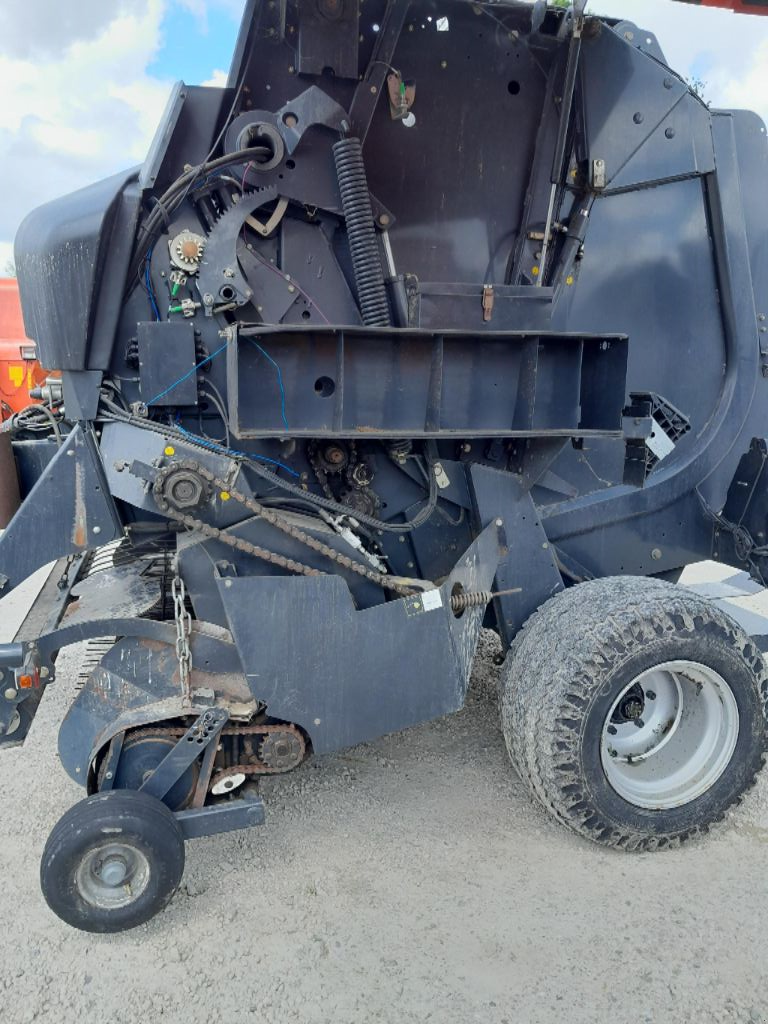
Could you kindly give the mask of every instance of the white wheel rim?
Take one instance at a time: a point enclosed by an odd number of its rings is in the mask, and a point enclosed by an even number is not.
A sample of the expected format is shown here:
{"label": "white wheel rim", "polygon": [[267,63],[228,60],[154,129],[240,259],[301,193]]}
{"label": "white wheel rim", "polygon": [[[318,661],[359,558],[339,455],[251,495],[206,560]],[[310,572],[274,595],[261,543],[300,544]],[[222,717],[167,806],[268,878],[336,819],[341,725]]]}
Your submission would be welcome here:
{"label": "white wheel rim", "polygon": [[91,905],[103,910],[116,910],[134,903],[145,891],[149,883],[151,870],[147,856],[134,846],[118,842],[107,842],[87,852],[78,867],[75,877],[76,886],[82,898]]}
{"label": "white wheel rim", "polygon": [[607,779],[615,791],[626,801],[641,808],[662,810],[682,806],[700,797],[717,781],[731,760],[739,734],[739,712],[732,690],[722,677],[710,667],[692,661],[673,661],[661,664],[639,675],[622,691],[603,722],[601,737],[601,760]]}

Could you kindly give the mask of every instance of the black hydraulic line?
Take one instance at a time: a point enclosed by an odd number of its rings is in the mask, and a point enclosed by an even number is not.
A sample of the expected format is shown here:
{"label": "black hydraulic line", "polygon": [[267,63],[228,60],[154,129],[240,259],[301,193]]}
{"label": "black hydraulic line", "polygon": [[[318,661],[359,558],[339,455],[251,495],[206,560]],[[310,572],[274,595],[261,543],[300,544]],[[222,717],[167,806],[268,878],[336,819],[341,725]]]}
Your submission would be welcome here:
{"label": "black hydraulic line", "polygon": [[355,278],[358,302],[365,326],[391,327],[391,314],[386,289],[360,140],[353,136],[338,141],[333,147],[333,151]]}

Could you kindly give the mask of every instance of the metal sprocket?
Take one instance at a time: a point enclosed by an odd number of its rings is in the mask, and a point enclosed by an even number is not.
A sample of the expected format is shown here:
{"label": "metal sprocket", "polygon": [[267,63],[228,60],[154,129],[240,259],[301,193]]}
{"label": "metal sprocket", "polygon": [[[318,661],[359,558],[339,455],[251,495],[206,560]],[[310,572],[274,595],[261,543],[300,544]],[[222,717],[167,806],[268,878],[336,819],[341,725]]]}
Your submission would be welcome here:
{"label": "metal sprocket", "polygon": [[[280,198],[276,188],[267,188],[243,194],[218,220],[209,234],[199,272],[197,282],[206,315],[211,315],[219,305],[242,306],[252,301],[253,292],[240,267],[237,255],[238,238],[247,224],[263,237],[268,237],[276,230],[288,206],[288,201]],[[273,202],[277,203],[276,209],[265,223],[254,218],[254,213]]]}

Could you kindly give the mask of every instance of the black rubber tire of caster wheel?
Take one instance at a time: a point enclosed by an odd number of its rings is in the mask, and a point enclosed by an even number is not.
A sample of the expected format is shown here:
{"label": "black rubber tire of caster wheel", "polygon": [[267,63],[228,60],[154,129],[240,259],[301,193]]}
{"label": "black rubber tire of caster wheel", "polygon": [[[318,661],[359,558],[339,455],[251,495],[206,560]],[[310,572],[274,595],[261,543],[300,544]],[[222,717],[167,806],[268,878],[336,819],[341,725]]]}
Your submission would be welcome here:
{"label": "black rubber tire of caster wheel", "polygon": [[63,815],[50,834],[41,860],[40,879],[42,892],[51,910],[66,923],[83,931],[99,933],[120,932],[145,923],[165,907],[180,884],[185,864],[184,837],[171,811],[160,801],[139,791],[115,790],[90,796],[74,806]]}
{"label": "black rubber tire of caster wheel", "polygon": [[[515,639],[505,664],[502,685],[502,726],[511,761],[537,801],[570,829],[603,845],[630,850],[653,850],[677,845],[707,831],[755,782],[768,746],[768,671],[757,645],[725,612],[695,592],[655,579],[614,576],[576,586],[552,598],[533,615]],[[650,728],[662,696],[651,679],[664,684],[671,711]]]}

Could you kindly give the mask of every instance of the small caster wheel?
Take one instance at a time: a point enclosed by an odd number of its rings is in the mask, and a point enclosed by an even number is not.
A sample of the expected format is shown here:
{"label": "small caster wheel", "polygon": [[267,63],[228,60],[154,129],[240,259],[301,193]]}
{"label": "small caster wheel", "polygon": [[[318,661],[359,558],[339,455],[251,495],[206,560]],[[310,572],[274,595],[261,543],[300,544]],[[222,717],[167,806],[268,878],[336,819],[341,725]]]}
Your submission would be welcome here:
{"label": "small caster wheel", "polygon": [[185,864],[185,850],[182,832],[173,815],[162,802],[142,792],[126,790],[115,790],[91,796],[72,807],[59,821],[50,834],[42,856],[40,875],[42,892],[51,910],[67,924],[84,931],[99,933],[119,932],[145,923],[165,907],[180,884]]}

